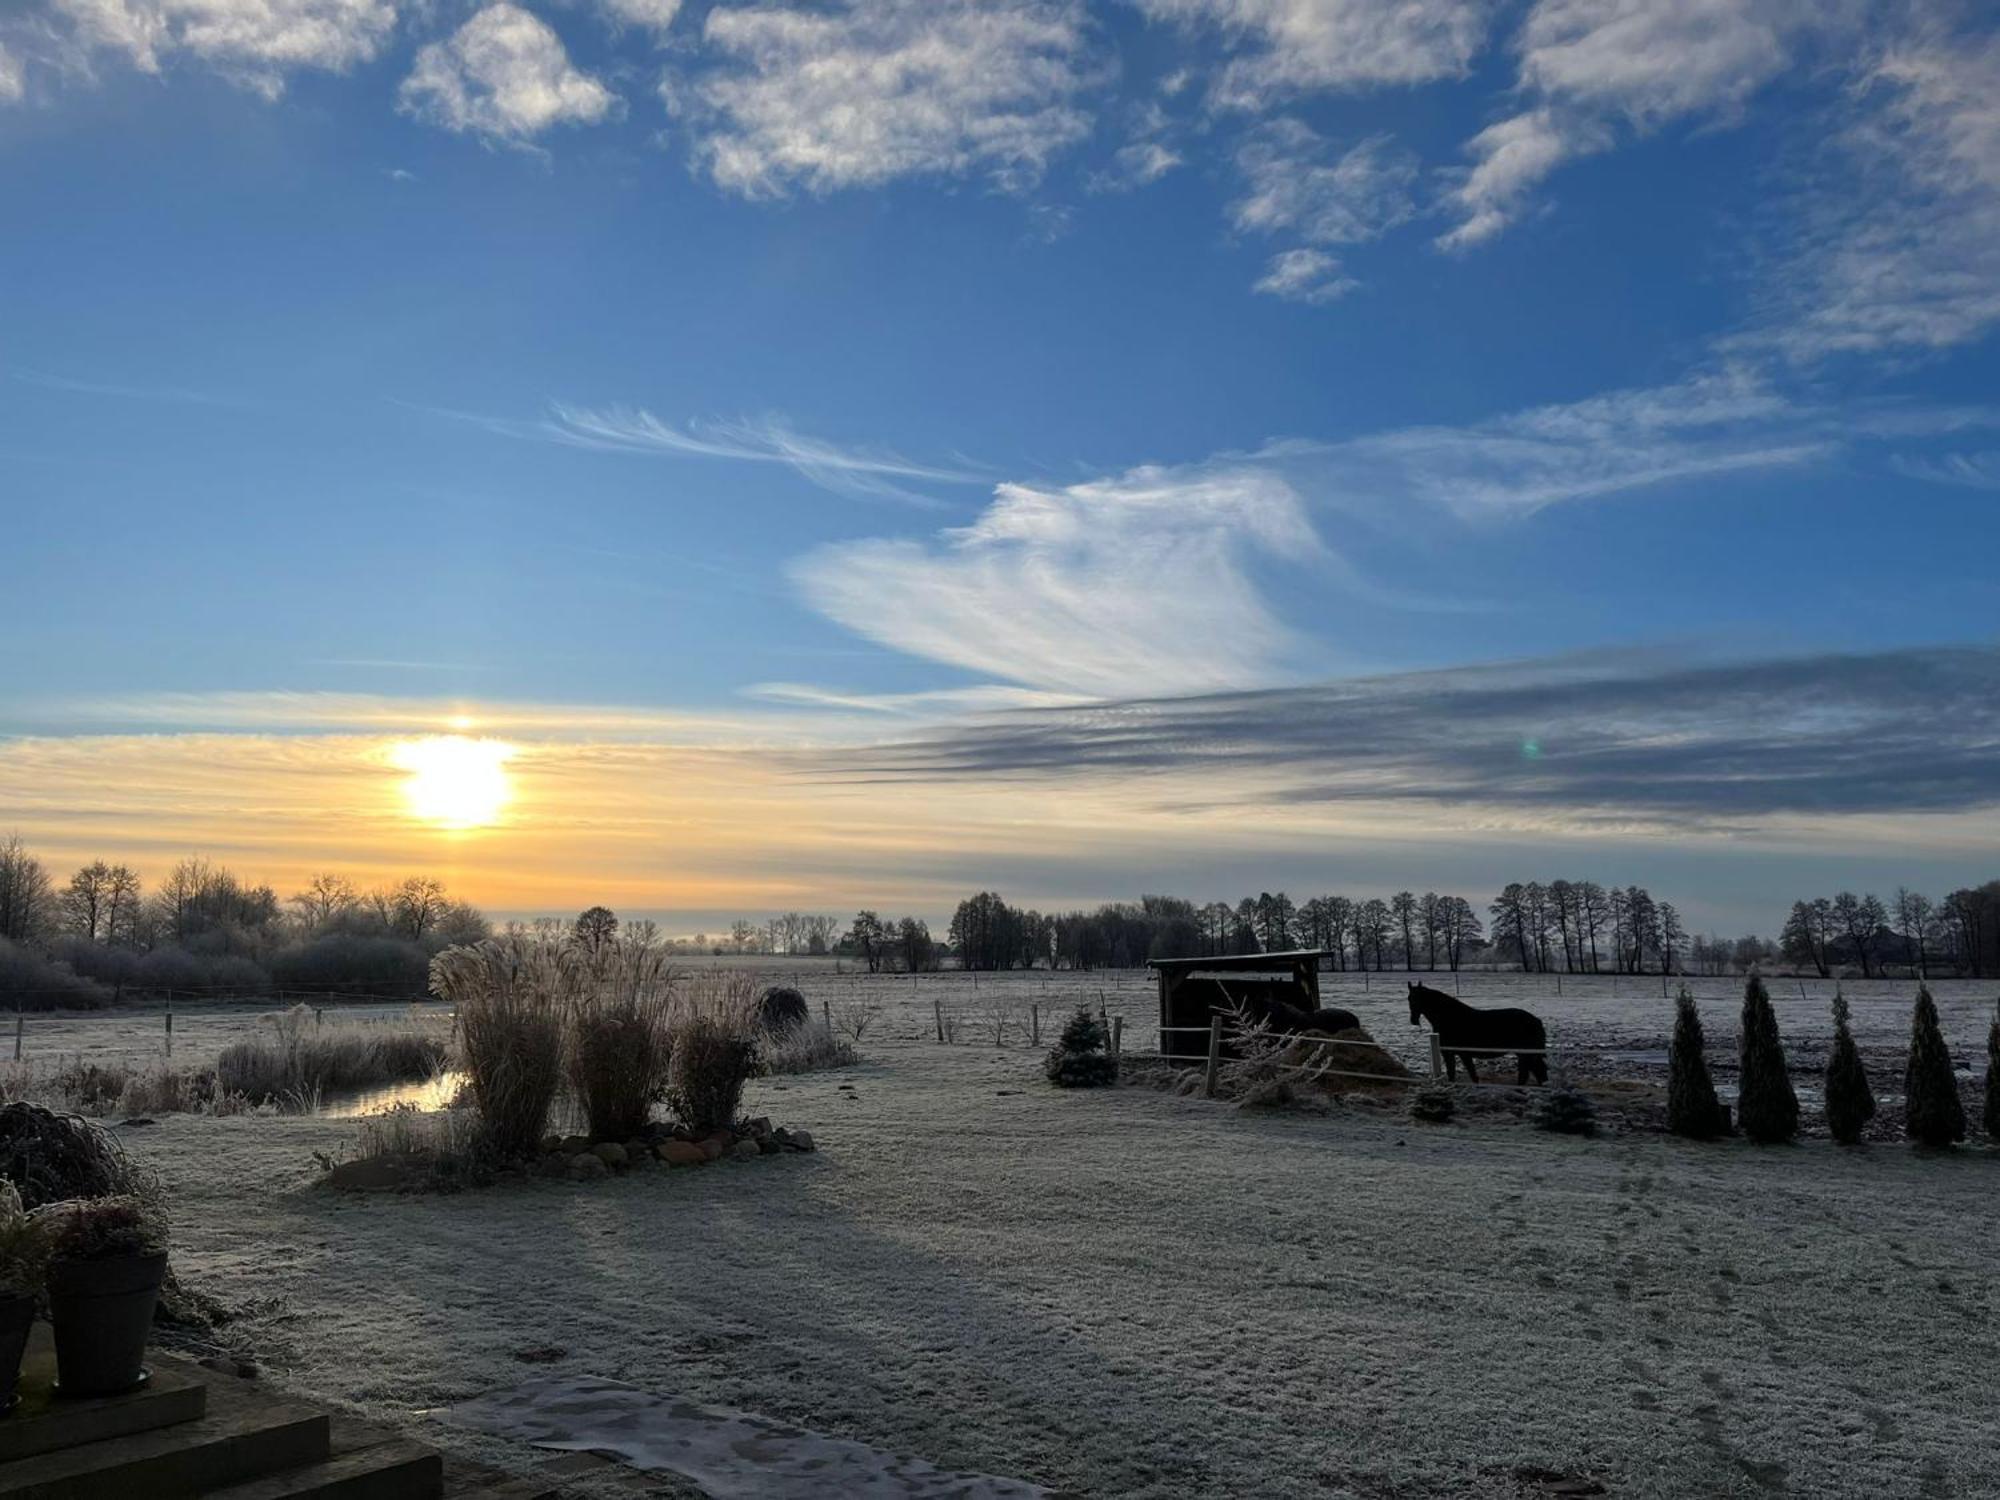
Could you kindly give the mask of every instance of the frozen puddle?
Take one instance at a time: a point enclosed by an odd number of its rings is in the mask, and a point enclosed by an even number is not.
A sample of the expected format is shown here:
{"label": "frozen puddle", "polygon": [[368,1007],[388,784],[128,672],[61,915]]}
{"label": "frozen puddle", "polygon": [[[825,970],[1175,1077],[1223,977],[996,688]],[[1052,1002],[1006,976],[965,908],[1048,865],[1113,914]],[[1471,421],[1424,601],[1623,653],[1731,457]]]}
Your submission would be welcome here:
{"label": "frozen puddle", "polygon": [[549,1377],[451,1407],[450,1419],[487,1434],[524,1440],[540,1448],[604,1453],[645,1472],[673,1471],[719,1500],[818,1500],[833,1494],[860,1500],[1027,1500],[1057,1493],[1019,1480],[944,1471],[923,1461],[781,1423],[754,1414],[663,1397],[608,1379]]}

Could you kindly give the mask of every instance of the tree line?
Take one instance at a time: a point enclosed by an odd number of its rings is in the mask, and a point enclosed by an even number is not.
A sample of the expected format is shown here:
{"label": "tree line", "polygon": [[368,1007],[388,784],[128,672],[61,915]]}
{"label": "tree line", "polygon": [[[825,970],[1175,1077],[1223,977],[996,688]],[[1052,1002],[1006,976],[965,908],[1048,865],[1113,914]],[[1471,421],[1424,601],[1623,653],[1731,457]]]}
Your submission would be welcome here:
{"label": "tree line", "polygon": [[1858,966],[1865,978],[1899,965],[1926,977],[1935,972],[1950,972],[1979,977],[2000,974],[2000,881],[1954,891],[1941,901],[1902,887],[1887,904],[1874,894],[1849,892],[1794,902],[1778,942],[1786,959],[1826,977],[1841,969]]}
{"label": "tree line", "polygon": [[419,995],[426,991],[429,958],[445,946],[486,938],[492,929],[478,909],[452,898],[439,880],[421,875],[367,889],[336,873],[317,874],[299,891],[281,898],[270,884],[246,882],[223,866],[196,855],[176,862],[150,890],[131,866],[95,859],[60,879],[15,836],[0,841],[0,1001],[31,1008],[100,1003],[126,996],[168,993],[257,994],[274,990]]}

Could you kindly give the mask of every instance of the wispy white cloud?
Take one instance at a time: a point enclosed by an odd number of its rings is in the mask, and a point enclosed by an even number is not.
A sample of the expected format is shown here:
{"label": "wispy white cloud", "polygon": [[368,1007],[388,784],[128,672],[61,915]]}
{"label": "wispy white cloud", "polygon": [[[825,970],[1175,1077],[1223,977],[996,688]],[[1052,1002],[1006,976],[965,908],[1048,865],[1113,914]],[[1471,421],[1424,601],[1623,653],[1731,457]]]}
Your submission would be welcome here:
{"label": "wispy white cloud", "polygon": [[1098,697],[1209,690],[1275,679],[1295,644],[1251,577],[1257,558],[1306,559],[1324,555],[1299,494],[1273,468],[1224,463],[1188,468],[1150,468],[1053,490],[1002,484],[991,505],[972,526],[945,531],[934,541],[868,540],[823,547],[793,564],[792,573],[807,602],[850,630],[899,651],[1044,691]]}
{"label": "wispy white cloud", "polygon": [[1891,460],[1892,467],[1902,474],[1929,482],[1975,489],[2000,491],[2000,452],[1985,451],[1969,453],[1952,453],[1934,457],[1915,455],[1896,455]]}
{"label": "wispy white cloud", "polygon": [[1423,503],[1472,521],[1522,516],[1557,503],[1585,500],[1713,475],[1805,465],[1831,456],[1840,447],[1836,429],[1822,414],[1799,408],[1742,370],[1695,375],[1669,386],[1612,392],[1572,403],[1535,408],[1464,426],[1417,426],[1376,434],[1321,449],[1335,494],[1373,506]]}
{"label": "wispy white cloud", "polygon": [[287,73],[302,69],[343,72],[378,55],[399,18],[395,0],[51,0],[45,34],[59,61],[87,63],[91,52],[121,53],[132,66],[144,72],[159,72],[165,60],[184,53],[270,98],[281,94]]}
{"label": "wispy white cloud", "polygon": [[187,403],[199,405],[230,406],[244,404],[240,399],[185,387],[134,384],[81,379],[23,367],[16,367],[6,372],[11,379],[47,389],[81,395],[106,396],[123,399]]}
{"label": "wispy white cloud", "polygon": [[1723,122],[1734,118],[1755,93],[1799,58],[1808,40],[1846,30],[1858,11],[1850,0],[1536,0],[1520,30],[1518,86],[1532,104],[1474,136],[1467,149],[1474,161],[1446,196],[1459,222],[1439,238],[1440,247],[1460,251],[1491,238],[1520,216],[1536,188],[1568,159],[1609,149],[1618,123],[1643,136],[1682,119]]}
{"label": "wispy white cloud", "polygon": [[1256,292],[1313,305],[1326,305],[1338,300],[1357,288],[1360,282],[1345,275],[1337,258],[1321,250],[1310,248],[1296,248],[1273,255],[1264,275],[1252,285]]}
{"label": "wispy white cloud", "polygon": [[12,53],[4,44],[0,42],[0,104],[20,102],[25,96],[25,70],[21,59]]}
{"label": "wispy white cloud", "polygon": [[953,485],[990,483],[992,477],[970,468],[923,463],[882,448],[842,445],[800,433],[780,416],[731,420],[693,420],[676,426],[639,407],[594,408],[553,403],[546,417],[525,421],[433,408],[416,408],[507,436],[600,451],[661,456],[678,456],[783,464],[822,488],[855,498],[896,500],[932,509],[940,503],[910,486],[917,484]]}
{"label": "wispy white cloud", "polygon": [[1236,163],[1248,191],[1232,205],[1231,214],[1237,229],[1267,233],[1290,231],[1314,245],[1349,244],[1370,240],[1408,219],[1415,209],[1410,191],[1418,173],[1416,158],[1386,136],[1373,136],[1338,154],[1326,139],[1296,119],[1280,119],[1253,133],[1237,150]]}
{"label": "wispy white cloud", "polygon": [[598,7],[614,25],[635,27],[651,32],[657,37],[665,37],[682,9],[682,0],[597,0]]}
{"label": "wispy white cloud", "polygon": [[1772,306],[1765,323],[1742,342],[1776,347],[1797,360],[1814,361],[1837,355],[1940,350],[1968,343],[2000,324],[2000,34],[1968,35],[1937,26],[1889,44],[1869,59],[1849,96],[1855,115],[1830,143],[1845,169],[1801,196],[1795,239],[1774,269]]}
{"label": "wispy white cloud", "polygon": [[1491,7],[1487,0],[1131,0],[1152,19],[1215,28],[1233,41],[1237,49],[1212,80],[1211,99],[1218,107],[1262,111],[1274,97],[1312,90],[1355,90],[1369,87],[1416,84],[1464,76],[1484,41]]}
{"label": "wispy white cloud", "polygon": [[1017,188],[1037,180],[1051,158],[1087,135],[1092,120],[1078,97],[1102,70],[1090,47],[1085,13],[1076,0],[845,0],[820,10],[757,5],[714,8],[703,33],[713,65],[690,80],[671,76],[662,89],[669,106],[689,115],[697,158],[720,186],[753,197],[779,196],[799,186],[820,193],[910,177],[986,174],[1001,187]]}
{"label": "wispy white cloud", "polygon": [[574,67],[558,35],[536,15],[504,0],[474,13],[450,38],[424,45],[399,92],[400,107],[412,116],[449,129],[501,141],[525,142],[555,126],[598,123],[618,112],[620,101],[602,82]]}
{"label": "wispy white cloud", "polygon": [[998,684],[902,693],[869,693],[840,690],[811,684],[766,681],[743,689],[744,696],[790,706],[870,713],[893,717],[935,721],[976,713],[1025,708],[1061,707],[1083,701],[1078,695]]}

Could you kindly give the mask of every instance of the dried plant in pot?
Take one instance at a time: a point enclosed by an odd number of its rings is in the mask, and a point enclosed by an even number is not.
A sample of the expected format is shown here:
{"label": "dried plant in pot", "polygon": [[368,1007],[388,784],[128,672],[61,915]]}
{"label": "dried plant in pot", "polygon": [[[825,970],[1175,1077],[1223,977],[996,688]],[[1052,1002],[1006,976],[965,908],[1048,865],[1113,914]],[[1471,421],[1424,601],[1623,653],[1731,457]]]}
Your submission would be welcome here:
{"label": "dried plant in pot", "polygon": [[50,1219],[47,1278],[60,1393],[67,1396],[105,1396],[133,1389],[145,1383],[144,1351],[167,1264],[167,1238],[164,1220],[152,1206],[134,1195],[54,1203],[40,1213]]}
{"label": "dried plant in pot", "polygon": [[13,1181],[0,1177],[0,1414],[16,1405],[19,1374],[47,1262],[48,1222],[28,1214]]}

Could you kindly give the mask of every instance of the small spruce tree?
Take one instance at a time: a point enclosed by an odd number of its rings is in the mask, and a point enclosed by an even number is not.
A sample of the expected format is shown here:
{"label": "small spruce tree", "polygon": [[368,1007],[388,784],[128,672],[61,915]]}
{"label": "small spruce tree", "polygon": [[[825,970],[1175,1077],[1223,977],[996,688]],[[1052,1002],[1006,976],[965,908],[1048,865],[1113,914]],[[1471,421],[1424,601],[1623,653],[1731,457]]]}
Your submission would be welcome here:
{"label": "small spruce tree", "polygon": [[1988,1137],[2000,1142],[2000,1011],[1989,1027],[1987,1043],[1987,1071],[1985,1076],[1983,1123]]}
{"label": "small spruce tree", "polygon": [[1926,986],[1920,986],[1914,1008],[1911,1043],[1905,1075],[1906,1133],[1912,1139],[1930,1147],[1944,1147],[1965,1138],[1966,1122],[1949,1051],[1941,1032],[1936,1006]]}
{"label": "small spruce tree", "polygon": [[1117,1075],[1117,1062],[1108,1052],[1108,1040],[1104,1026],[1085,1007],[1080,1007],[1065,1026],[1044,1067],[1051,1082],[1060,1087],[1093,1087],[1113,1083]]}
{"label": "small spruce tree", "polygon": [[1692,1139],[1709,1140],[1727,1132],[1727,1120],[1715,1091],[1704,1056],[1704,1036],[1696,1003],[1686,986],[1681,986],[1676,1002],[1676,1019],[1669,1050],[1668,1107],[1668,1127],[1671,1133]]}
{"label": "small spruce tree", "polygon": [[1825,1107],[1830,1132],[1837,1141],[1850,1145],[1860,1142],[1864,1128],[1876,1111],[1876,1103],[1850,1029],[1848,1003],[1838,990],[1833,1001],[1835,1033],[1825,1078]]}
{"label": "small spruce tree", "polygon": [[1753,972],[1747,980],[1743,1007],[1740,1049],[1738,1122],[1747,1137],[1760,1144],[1786,1143],[1796,1136],[1800,1108],[1786,1068],[1785,1058],[1772,1004],[1761,976]]}
{"label": "small spruce tree", "polygon": [[1538,1128],[1549,1132],[1587,1136],[1595,1133],[1596,1125],[1595,1105],[1591,1098],[1565,1078],[1559,1078],[1554,1085],[1541,1093],[1533,1113],[1533,1122]]}

